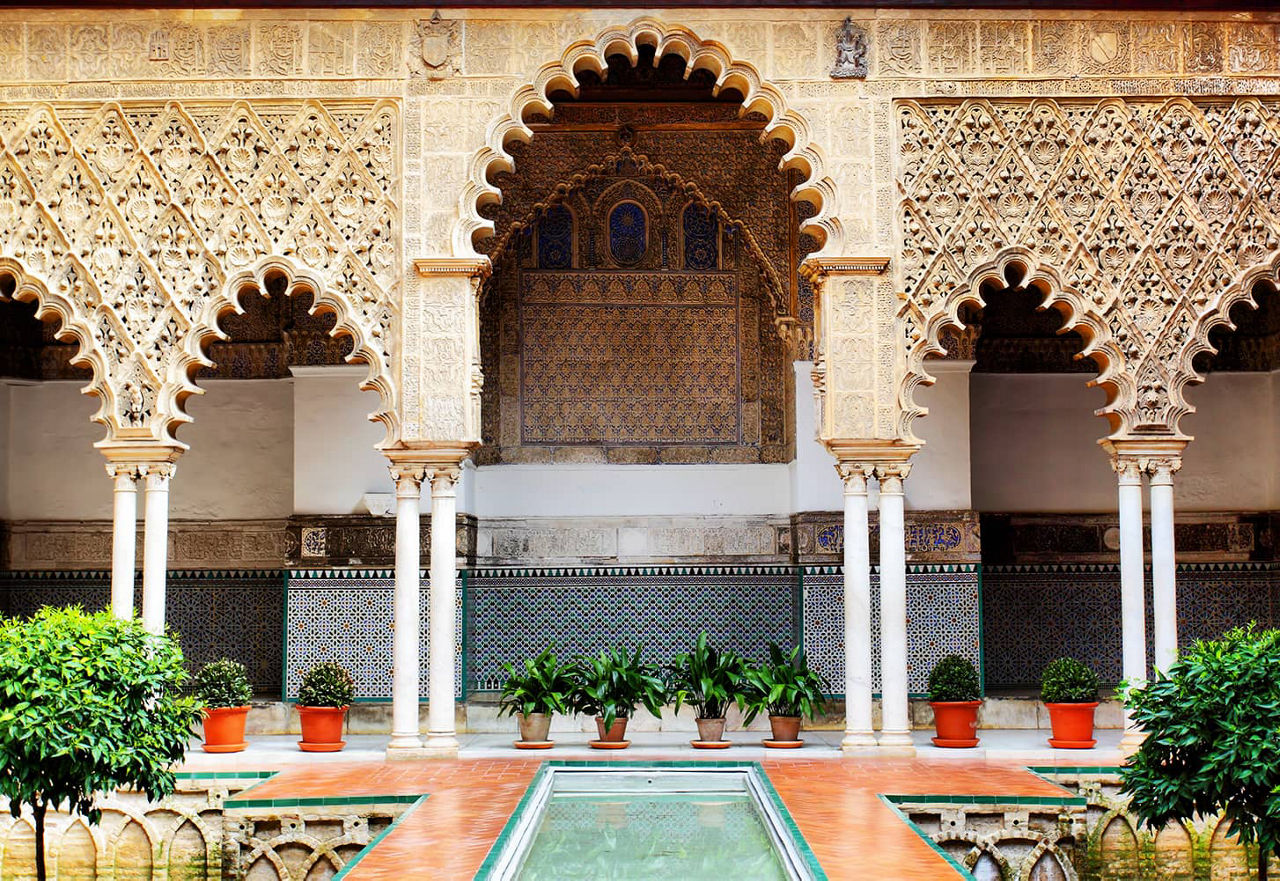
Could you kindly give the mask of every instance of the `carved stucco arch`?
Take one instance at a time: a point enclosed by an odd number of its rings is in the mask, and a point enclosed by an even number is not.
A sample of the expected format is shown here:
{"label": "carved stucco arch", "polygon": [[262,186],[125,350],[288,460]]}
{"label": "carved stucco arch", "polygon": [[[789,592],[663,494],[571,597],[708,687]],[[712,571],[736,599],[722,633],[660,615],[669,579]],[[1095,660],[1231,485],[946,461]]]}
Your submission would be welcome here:
{"label": "carved stucco arch", "polygon": [[965,283],[942,293],[942,303],[926,300],[920,304],[930,308],[928,316],[910,302],[898,313],[906,346],[906,363],[900,387],[900,435],[914,443],[919,443],[913,432],[913,421],[928,411],[915,402],[915,390],[936,381],[925,366],[927,357],[947,354],[940,340],[945,330],[965,327],[959,312],[965,307],[983,308],[986,304],[981,292],[985,286],[1034,288],[1043,297],[1039,308],[1053,308],[1063,319],[1062,332],[1075,331],[1084,339],[1085,347],[1077,356],[1091,358],[1099,367],[1099,375],[1089,383],[1101,387],[1107,394],[1107,404],[1095,413],[1107,418],[1114,433],[1124,429],[1124,420],[1116,404],[1136,391],[1133,379],[1125,370],[1124,355],[1113,339],[1105,318],[1086,295],[1066,284],[1055,268],[1041,262],[1034,252],[1025,247],[1011,247],[1002,250],[991,260],[971,270]]}
{"label": "carved stucco arch", "polygon": [[837,213],[840,204],[835,183],[827,173],[825,156],[812,138],[807,120],[790,108],[781,90],[764,79],[753,65],[733,58],[725,45],[698,37],[691,29],[643,17],[627,25],[605,29],[593,39],[574,42],[558,59],[541,67],[532,80],[517,88],[511,99],[510,110],[489,124],[484,145],[472,156],[459,200],[459,218],[453,226],[452,249],[456,257],[480,257],[473,244],[479,239],[494,234],[494,224],[479,213],[485,205],[502,200],[501,192],[489,180],[499,171],[515,172],[515,160],[507,150],[509,142],[530,142],[535,135],[524,121],[534,113],[549,115],[554,110],[549,96],[558,89],[578,94],[578,73],[588,69],[603,78],[607,77],[607,57],[618,53],[627,56],[633,66],[638,63],[641,45],[655,49],[655,64],[665,55],[676,54],[686,62],[686,75],[701,69],[715,76],[714,93],[730,88],[744,95],[741,113],[760,112],[767,120],[761,140],[781,139],[789,146],[779,163],[780,169],[798,169],[804,178],[792,193],[793,200],[813,202],[817,213],[801,223],[801,231],[816,238],[823,254],[840,254],[844,235]]}
{"label": "carved stucco arch", "polygon": [[335,292],[323,273],[283,256],[273,255],[231,273],[217,296],[211,298],[204,311],[184,339],[181,353],[175,361],[173,381],[166,384],[167,412],[171,413],[171,430],[192,419],[185,411],[185,402],[191,395],[204,393],[194,381],[194,374],[202,367],[215,366],[206,353],[207,345],[215,340],[226,341],[230,338],[220,325],[230,314],[243,314],[242,297],[258,295],[267,296],[269,287],[276,279],[285,296],[312,295],[311,314],[333,314],[337,320],[329,335],[350,337],[353,343],[352,351],[347,357],[347,362],[367,364],[369,372],[359,385],[361,390],[378,392],[380,407],[368,418],[383,425],[387,435],[380,447],[389,446],[398,439],[400,426],[397,408],[395,383],[382,358],[382,350],[356,317],[353,299]]}

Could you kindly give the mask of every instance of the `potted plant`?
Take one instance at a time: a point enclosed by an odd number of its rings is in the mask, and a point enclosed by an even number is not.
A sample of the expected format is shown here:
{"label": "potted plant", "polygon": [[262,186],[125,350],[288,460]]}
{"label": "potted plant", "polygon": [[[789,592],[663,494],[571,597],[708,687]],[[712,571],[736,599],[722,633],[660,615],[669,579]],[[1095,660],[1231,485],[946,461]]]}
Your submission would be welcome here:
{"label": "potted plant", "polygon": [[1095,713],[1098,703],[1099,678],[1087,665],[1073,658],[1063,657],[1050,662],[1043,671],[1041,697],[1049,712],[1053,734],[1048,743],[1055,748],[1088,749],[1097,745],[1092,733]]}
{"label": "potted plant", "polygon": [[699,738],[691,743],[694,748],[725,748],[731,743],[724,739],[725,713],[729,705],[736,701],[745,664],[740,656],[730,651],[721,651],[710,645],[707,633],[702,631],[697,640],[693,651],[678,655],[668,667],[668,687],[674,698],[676,713],[685,701],[695,708]]}
{"label": "potted plant", "polygon": [[198,673],[194,686],[196,695],[204,707],[204,751],[214,753],[226,753],[242,751],[246,748],[245,729],[252,692],[244,665],[226,658],[222,658],[205,665]]}
{"label": "potted plant", "polygon": [[976,747],[980,740],[975,735],[978,711],[981,705],[979,675],[973,663],[966,658],[953,654],[940,659],[931,672],[928,681],[930,706],[933,710],[937,735],[931,740],[937,747],[952,748]]}
{"label": "potted plant", "polygon": [[638,705],[643,705],[654,717],[659,717],[666,698],[666,690],[658,668],[642,662],[640,648],[629,654],[623,646],[604,650],[596,657],[583,656],[575,660],[573,675],[576,681],[571,702],[574,712],[595,716],[599,739],[588,743],[594,749],[620,749],[630,745],[625,738],[626,724]]}
{"label": "potted plant", "polygon": [[549,733],[552,715],[556,713],[566,714],[570,712],[570,702],[574,688],[571,664],[560,662],[550,646],[535,658],[525,659],[522,670],[509,663],[503,666],[507,676],[499,700],[499,716],[506,714],[517,716],[519,721],[520,739],[514,746],[523,749],[541,749],[553,746]]}
{"label": "potted plant", "polygon": [[830,685],[820,673],[809,668],[802,647],[798,644],[788,654],[772,642],[769,647],[769,660],[763,664],[747,667],[743,675],[743,690],[738,701],[744,710],[744,721],[749,725],[760,712],[768,712],[772,738],[763,742],[767,748],[797,748],[804,745],[798,735],[803,718],[811,718],[823,708]]}
{"label": "potted plant", "polygon": [[325,661],[314,666],[304,674],[299,690],[297,706],[301,722],[302,736],[299,746],[301,750],[311,752],[328,752],[341,750],[345,745],[342,736],[344,720],[355,693],[354,679],[344,667],[334,661]]}

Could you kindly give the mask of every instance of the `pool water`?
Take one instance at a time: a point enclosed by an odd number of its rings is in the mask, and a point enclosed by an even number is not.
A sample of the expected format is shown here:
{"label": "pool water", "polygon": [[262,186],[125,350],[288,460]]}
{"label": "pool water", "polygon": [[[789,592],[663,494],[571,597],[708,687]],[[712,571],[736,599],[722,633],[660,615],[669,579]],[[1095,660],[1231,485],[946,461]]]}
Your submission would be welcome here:
{"label": "pool water", "polygon": [[785,871],[753,797],[745,792],[679,793],[666,794],[642,792],[593,793],[569,792],[552,794],[516,877],[522,881],[546,881],[569,878],[616,879],[639,881],[726,876],[738,881],[785,881],[792,876]]}

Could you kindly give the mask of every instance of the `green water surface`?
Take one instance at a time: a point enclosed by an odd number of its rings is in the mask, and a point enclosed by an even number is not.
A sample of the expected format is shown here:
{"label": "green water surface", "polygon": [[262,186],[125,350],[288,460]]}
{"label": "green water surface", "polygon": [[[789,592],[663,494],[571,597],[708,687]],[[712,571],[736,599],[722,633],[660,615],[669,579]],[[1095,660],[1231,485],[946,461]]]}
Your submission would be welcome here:
{"label": "green water surface", "polygon": [[788,877],[749,794],[716,793],[667,795],[638,792],[614,794],[554,794],[550,799],[517,877],[523,881],[561,881],[565,878],[673,881],[680,878],[731,877],[733,881],[786,881]]}

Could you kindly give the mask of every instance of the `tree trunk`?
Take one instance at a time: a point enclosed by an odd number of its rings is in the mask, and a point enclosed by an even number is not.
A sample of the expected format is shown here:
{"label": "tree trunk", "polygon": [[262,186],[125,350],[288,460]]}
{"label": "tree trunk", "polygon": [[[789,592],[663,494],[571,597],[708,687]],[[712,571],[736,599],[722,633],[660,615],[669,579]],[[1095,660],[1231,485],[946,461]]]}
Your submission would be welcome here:
{"label": "tree trunk", "polygon": [[1258,881],[1267,881],[1269,870],[1269,850],[1265,845],[1260,845],[1258,849],[1258,866],[1257,877]]}
{"label": "tree trunk", "polygon": [[46,871],[44,841],[45,821],[45,816],[47,808],[47,802],[33,800],[32,804],[35,830],[35,856],[37,881],[46,881],[47,877]]}

